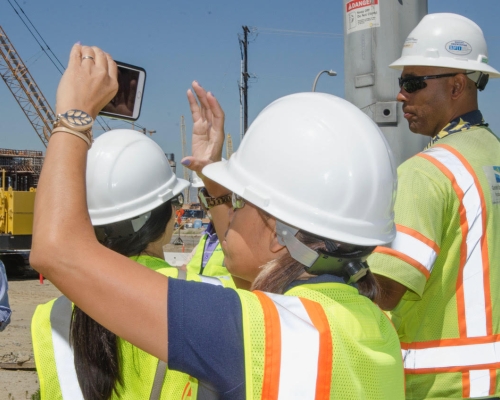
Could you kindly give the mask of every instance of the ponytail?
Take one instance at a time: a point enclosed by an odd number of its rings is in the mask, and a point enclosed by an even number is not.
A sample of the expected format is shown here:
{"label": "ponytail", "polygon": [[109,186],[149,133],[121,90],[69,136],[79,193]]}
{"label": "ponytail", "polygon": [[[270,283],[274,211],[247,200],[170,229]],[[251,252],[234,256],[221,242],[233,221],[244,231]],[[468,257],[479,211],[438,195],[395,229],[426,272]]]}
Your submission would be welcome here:
{"label": "ponytail", "polygon": [[[119,356],[118,337],[91,318],[75,305],[73,311],[73,316],[70,331],[70,339],[74,352],[74,360],[78,381],[85,400],[108,400],[113,394],[118,392],[118,387],[123,385]],[[157,240],[164,234],[168,223],[172,216],[172,206],[170,200],[151,211],[151,216],[139,231],[130,236],[106,237],[101,237],[101,244],[127,257],[141,254],[147,248],[148,244]]]}

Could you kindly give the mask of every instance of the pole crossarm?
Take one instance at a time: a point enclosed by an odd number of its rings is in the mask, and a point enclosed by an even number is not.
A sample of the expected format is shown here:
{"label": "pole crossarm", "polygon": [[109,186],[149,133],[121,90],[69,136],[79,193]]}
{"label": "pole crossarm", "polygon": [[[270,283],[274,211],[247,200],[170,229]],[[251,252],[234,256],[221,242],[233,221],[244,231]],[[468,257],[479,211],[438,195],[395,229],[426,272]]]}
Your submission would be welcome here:
{"label": "pole crossarm", "polygon": [[2,28],[0,26],[0,75],[18,103],[46,148],[51,132],[52,125],[56,118],[54,112],[45,98],[29,71]]}

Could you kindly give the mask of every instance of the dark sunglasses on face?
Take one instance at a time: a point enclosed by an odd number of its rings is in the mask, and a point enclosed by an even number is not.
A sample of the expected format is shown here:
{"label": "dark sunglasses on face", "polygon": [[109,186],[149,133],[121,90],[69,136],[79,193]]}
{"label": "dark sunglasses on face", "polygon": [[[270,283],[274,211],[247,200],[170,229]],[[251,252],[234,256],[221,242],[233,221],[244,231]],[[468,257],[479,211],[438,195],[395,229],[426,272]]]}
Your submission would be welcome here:
{"label": "dark sunglasses on face", "polygon": [[182,207],[184,203],[184,197],[182,193],[180,193],[175,197],[170,200],[171,203],[173,207],[177,209]]}
{"label": "dark sunglasses on face", "polygon": [[[451,77],[457,75],[461,73],[449,73],[447,74],[434,75],[422,76],[416,76],[400,77],[398,78],[399,82],[399,87],[404,89],[408,93],[412,93],[427,87],[425,80],[432,79],[436,79],[446,77]],[[475,72],[474,71],[463,73],[467,75]]]}
{"label": "dark sunglasses on face", "polygon": [[240,209],[244,207],[245,205],[245,200],[241,197],[237,195],[237,194],[233,192],[232,195],[232,205],[233,209]]}

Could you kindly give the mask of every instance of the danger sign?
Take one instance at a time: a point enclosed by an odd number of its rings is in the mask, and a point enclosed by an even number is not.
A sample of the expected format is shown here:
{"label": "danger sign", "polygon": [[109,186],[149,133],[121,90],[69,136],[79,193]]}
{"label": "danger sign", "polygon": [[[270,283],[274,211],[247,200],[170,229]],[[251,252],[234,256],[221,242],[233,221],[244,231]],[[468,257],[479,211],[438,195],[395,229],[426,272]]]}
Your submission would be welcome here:
{"label": "danger sign", "polygon": [[354,9],[360,8],[373,5],[376,4],[378,5],[378,0],[362,0],[358,1],[352,0],[354,1],[350,1],[346,4],[347,12],[348,12]]}
{"label": "danger sign", "polygon": [[362,30],[380,26],[380,19],[379,0],[351,0],[346,3],[346,34]]}

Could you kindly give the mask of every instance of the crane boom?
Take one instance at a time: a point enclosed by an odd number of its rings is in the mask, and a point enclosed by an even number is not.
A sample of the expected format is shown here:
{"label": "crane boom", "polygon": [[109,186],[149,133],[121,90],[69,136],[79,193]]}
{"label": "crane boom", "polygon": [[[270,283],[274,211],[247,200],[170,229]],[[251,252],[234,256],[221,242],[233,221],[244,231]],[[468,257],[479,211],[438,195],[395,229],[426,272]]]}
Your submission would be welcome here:
{"label": "crane boom", "polygon": [[24,63],[6,34],[4,30],[0,26],[0,74],[2,78],[32,125],[45,147],[47,146],[50,132],[52,124],[55,119],[55,114]]}

